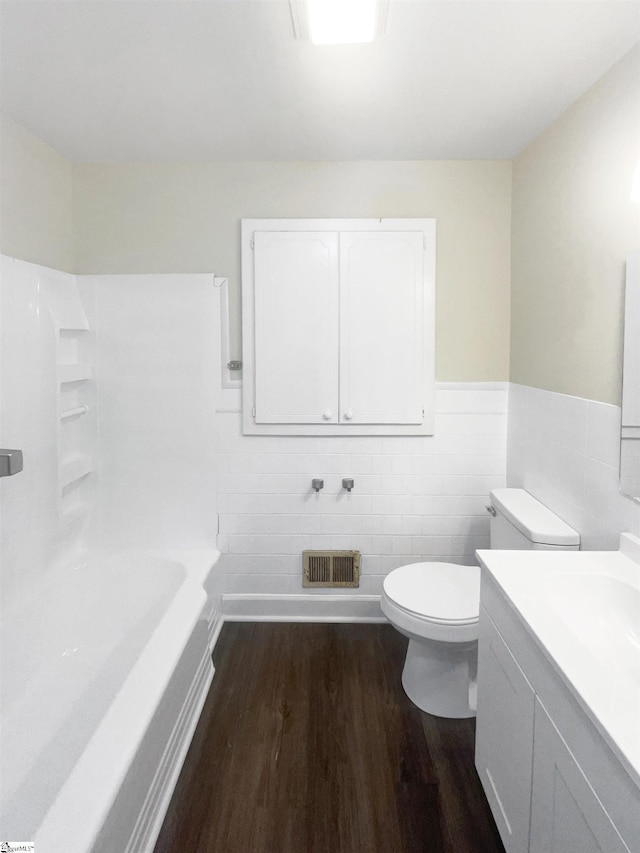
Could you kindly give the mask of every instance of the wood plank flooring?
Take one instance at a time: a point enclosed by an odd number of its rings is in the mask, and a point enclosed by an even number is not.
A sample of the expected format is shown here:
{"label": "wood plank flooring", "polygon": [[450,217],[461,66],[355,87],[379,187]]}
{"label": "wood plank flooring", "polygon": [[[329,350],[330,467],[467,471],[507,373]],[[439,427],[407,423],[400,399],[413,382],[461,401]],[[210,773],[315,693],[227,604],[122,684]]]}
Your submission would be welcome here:
{"label": "wood plank flooring", "polygon": [[473,764],[474,720],[446,721],[420,712],[406,697],[399,682],[407,641],[389,625],[228,623],[223,627],[214,655],[216,675],[154,853],[386,853],[504,853]]}

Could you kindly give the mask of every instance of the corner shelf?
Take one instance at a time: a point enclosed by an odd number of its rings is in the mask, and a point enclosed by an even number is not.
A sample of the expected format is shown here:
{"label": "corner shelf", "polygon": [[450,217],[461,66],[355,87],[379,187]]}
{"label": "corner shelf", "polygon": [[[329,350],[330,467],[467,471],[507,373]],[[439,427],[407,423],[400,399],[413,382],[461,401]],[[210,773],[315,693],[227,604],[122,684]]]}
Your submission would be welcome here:
{"label": "corner shelf", "polygon": [[79,363],[59,364],[59,384],[78,382],[87,380],[92,378],[92,370],[90,365]]}
{"label": "corner shelf", "polygon": [[90,507],[87,503],[74,503],[73,505],[64,509],[61,514],[61,523],[67,536],[72,531],[78,532],[87,525],[89,519]]}
{"label": "corner shelf", "polygon": [[60,420],[63,421],[80,416],[85,414],[89,411],[89,407],[86,405],[81,405],[76,407],[65,410],[60,413]]}
{"label": "corner shelf", "polygon": [[60,485],[62,489],[82,479],[94,470],[93,460],[90,456],[78,455],[69,458],[60,465]]}

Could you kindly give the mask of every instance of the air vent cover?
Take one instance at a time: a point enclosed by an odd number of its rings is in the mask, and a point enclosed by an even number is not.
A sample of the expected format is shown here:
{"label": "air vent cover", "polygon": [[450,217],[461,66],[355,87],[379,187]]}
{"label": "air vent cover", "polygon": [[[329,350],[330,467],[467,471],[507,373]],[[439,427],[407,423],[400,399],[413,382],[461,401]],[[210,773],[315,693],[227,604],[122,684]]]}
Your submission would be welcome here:
{"label": "air vent cover", "polygon": [[360,551],[328,550],[330,551],[303,551],[303,587],[358,587],[360,571]]}

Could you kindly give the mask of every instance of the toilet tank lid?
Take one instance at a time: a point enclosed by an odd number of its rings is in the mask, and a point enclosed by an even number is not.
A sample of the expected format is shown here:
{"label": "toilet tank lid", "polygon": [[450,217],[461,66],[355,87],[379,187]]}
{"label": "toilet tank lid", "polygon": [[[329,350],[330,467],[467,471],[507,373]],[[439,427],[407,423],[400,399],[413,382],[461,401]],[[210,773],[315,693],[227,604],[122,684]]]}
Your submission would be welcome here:
{"label": "toilet tank lid", "polygon": [[580,542],[580,535],[565,522],[523,489],[515,488],[503,488],[491,491],[491,500],[493,507],[497,510],[521,532],[534,543],[559,546],[577,546]]}

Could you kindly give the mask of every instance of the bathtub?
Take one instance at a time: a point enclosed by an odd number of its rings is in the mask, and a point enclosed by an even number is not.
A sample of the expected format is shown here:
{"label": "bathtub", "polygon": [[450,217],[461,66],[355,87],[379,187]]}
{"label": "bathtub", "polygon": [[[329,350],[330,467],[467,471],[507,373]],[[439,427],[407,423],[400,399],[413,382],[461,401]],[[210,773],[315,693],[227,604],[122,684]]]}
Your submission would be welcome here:
{"label": "bathtub", "polygon": [[0,754],[0,837],[35,842],[35,849],[47,853],[141,853],[152,850],[213,675],[210,650],[211,628],[204,585],[219,554],[213,551],[125,552],[98,555],[75,567],[51,571],[39,589],[30,592],[28,601],[16,602],[3,613]]}

